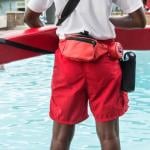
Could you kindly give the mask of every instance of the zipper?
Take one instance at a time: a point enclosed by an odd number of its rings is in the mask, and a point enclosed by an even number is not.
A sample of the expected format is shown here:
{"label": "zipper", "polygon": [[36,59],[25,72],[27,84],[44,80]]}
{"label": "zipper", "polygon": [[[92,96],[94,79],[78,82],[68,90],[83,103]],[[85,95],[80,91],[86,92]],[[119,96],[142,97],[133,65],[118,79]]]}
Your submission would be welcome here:
{"label": "zipper", "polygon": [[81,37],[67,37],[66,40],[74,40],[84,42],[92,44],[95,48],[95,46],[97,42],[96,40],[92,39],[85,38]]}

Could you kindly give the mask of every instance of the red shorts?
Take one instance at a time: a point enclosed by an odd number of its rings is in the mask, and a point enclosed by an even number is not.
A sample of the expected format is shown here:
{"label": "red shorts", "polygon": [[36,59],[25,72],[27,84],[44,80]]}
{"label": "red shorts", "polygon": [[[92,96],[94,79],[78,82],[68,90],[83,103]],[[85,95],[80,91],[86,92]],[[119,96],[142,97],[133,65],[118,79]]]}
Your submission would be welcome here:
{"label": "red shorts", "polygon": [[65,124],[75,124],[84,120],[88,117],[88,103],[93,114],[97,122],[104,122],[108,121],[113,120],[124,114],[128,108],[128,98],[127,93],[120,90],[122,73],[121,72],[120,64],[118,60],[113,60],[107,55],[105,55],[93,62],[79,62],[67,59],[61,54],[60,50],[57,50],[55,56],[55,61],[53,74],[52,81],[52,94],[50,104],[50,117],[57,122]]}

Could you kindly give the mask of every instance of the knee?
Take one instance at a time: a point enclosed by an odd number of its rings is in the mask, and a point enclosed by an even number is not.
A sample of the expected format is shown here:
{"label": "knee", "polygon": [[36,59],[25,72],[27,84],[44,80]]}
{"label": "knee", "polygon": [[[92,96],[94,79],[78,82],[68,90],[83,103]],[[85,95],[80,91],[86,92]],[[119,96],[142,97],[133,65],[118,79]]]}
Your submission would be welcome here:
{"label": "knee", "polygon": [[51,143],[51,149],[49,150],[69,150],[70,145],[71,141],[71,139],[67,138],[64,136],[59,136],[57,137],[53,137]]}
{"label": "knee", "polygon": [[62,135],[58,135],[60,136],[53,136],[52,141],[55,143],[67,143],[72,140],[71,139],[71,138],[67,137],[69,136]]}
{"label": "knee", "polygon": [[117,137],[117,133],[115,129],[110,129],[112,130],[107,129],[109,130],[104,130],[106,131],[102,132],[101,136],[104,138],[110,138]]}
{"label": "knee", "polygon": [[102,143],[104,142],[108,142],[111,141],[109,142],[114,141],[119,141],[119,137],[118,136],[114,134],[115,135],[105,135],[101,137],[101,141]]}
{"label": "knee", "polygon": [[99,131],[98,129],[97,133],[98,131],[98,134],[101,144],[111,143],[116,141],[117,143],[119,140],[119,136],[116,130],[115,129],[109,130],[110,129],[106,130],[103,130]]}
{"label": "knee", "polygon": [[106,132],[102,133],[100,138],[101,138],[102,141],[106,141],[111,140],[119,139],[118,134],[114,131],[110,132]]}
{"label": "knee", "polygon": [[103,123],[97,123],[97,133],[99,137],[101,144],[103,150],[120,150],[120,146],[119,131],[119,123],[118,125],[117,120],[114,120],[114,121]]}
{"label": "knee", "polygon": [[51,150],[56,150],[54,149],[59,150],[68,150],[73,137],[73,133],[71,132],[68,133],[64,132],[60,132],[53,134],[53,136],[51,142]]}
{"label": "knee", "polygon": [[118,150],[120,150],[120,140],[116,133],[110,133],[108,134],[104,134],[102,135],[100,140],[101,142],[101,146],[103,150],[115,150],[113,149]]}

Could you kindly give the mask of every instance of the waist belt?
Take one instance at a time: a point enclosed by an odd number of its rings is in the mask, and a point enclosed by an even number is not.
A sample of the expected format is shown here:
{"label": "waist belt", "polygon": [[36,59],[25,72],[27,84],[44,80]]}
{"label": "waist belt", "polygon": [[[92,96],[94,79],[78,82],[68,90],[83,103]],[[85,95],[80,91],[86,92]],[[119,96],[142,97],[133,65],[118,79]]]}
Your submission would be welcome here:
{"label": "waist belt", "polygon": [[62,54],[63,55],[68,58],[77,61],[92,61],[96,60],[102,56],[106,54],[107,54],[114,59],[118,59],[122,57],[122,47],[120,43],[116,42],[112,39],[106,40],[97,40],[88,36],[84,36],[80,34],[75,34],[71,35],[67,35],[65,40],[60,40],[59,47]]}

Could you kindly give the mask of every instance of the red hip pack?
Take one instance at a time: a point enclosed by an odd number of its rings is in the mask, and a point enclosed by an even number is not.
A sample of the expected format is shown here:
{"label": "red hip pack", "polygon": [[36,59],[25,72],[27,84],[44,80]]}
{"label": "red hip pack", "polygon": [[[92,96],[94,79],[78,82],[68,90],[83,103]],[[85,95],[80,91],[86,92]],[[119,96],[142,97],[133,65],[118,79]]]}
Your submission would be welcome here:
{"label": "red hip pack", "polygon": [[123,49],[120,43],[116,42],[112,40],[100,41],[90,37],[88,37],[77,35],[69,35],[71,36],[67,36],[65,40],[61,40],[59,44],[60,52],[61,50],[62,55],[70,59],[77,61],[87,61],[85,62],[92,61],[97,60],[97,59],[106,54],[107,54],[114,59],[118,59],[122,58],[123,53]]}

